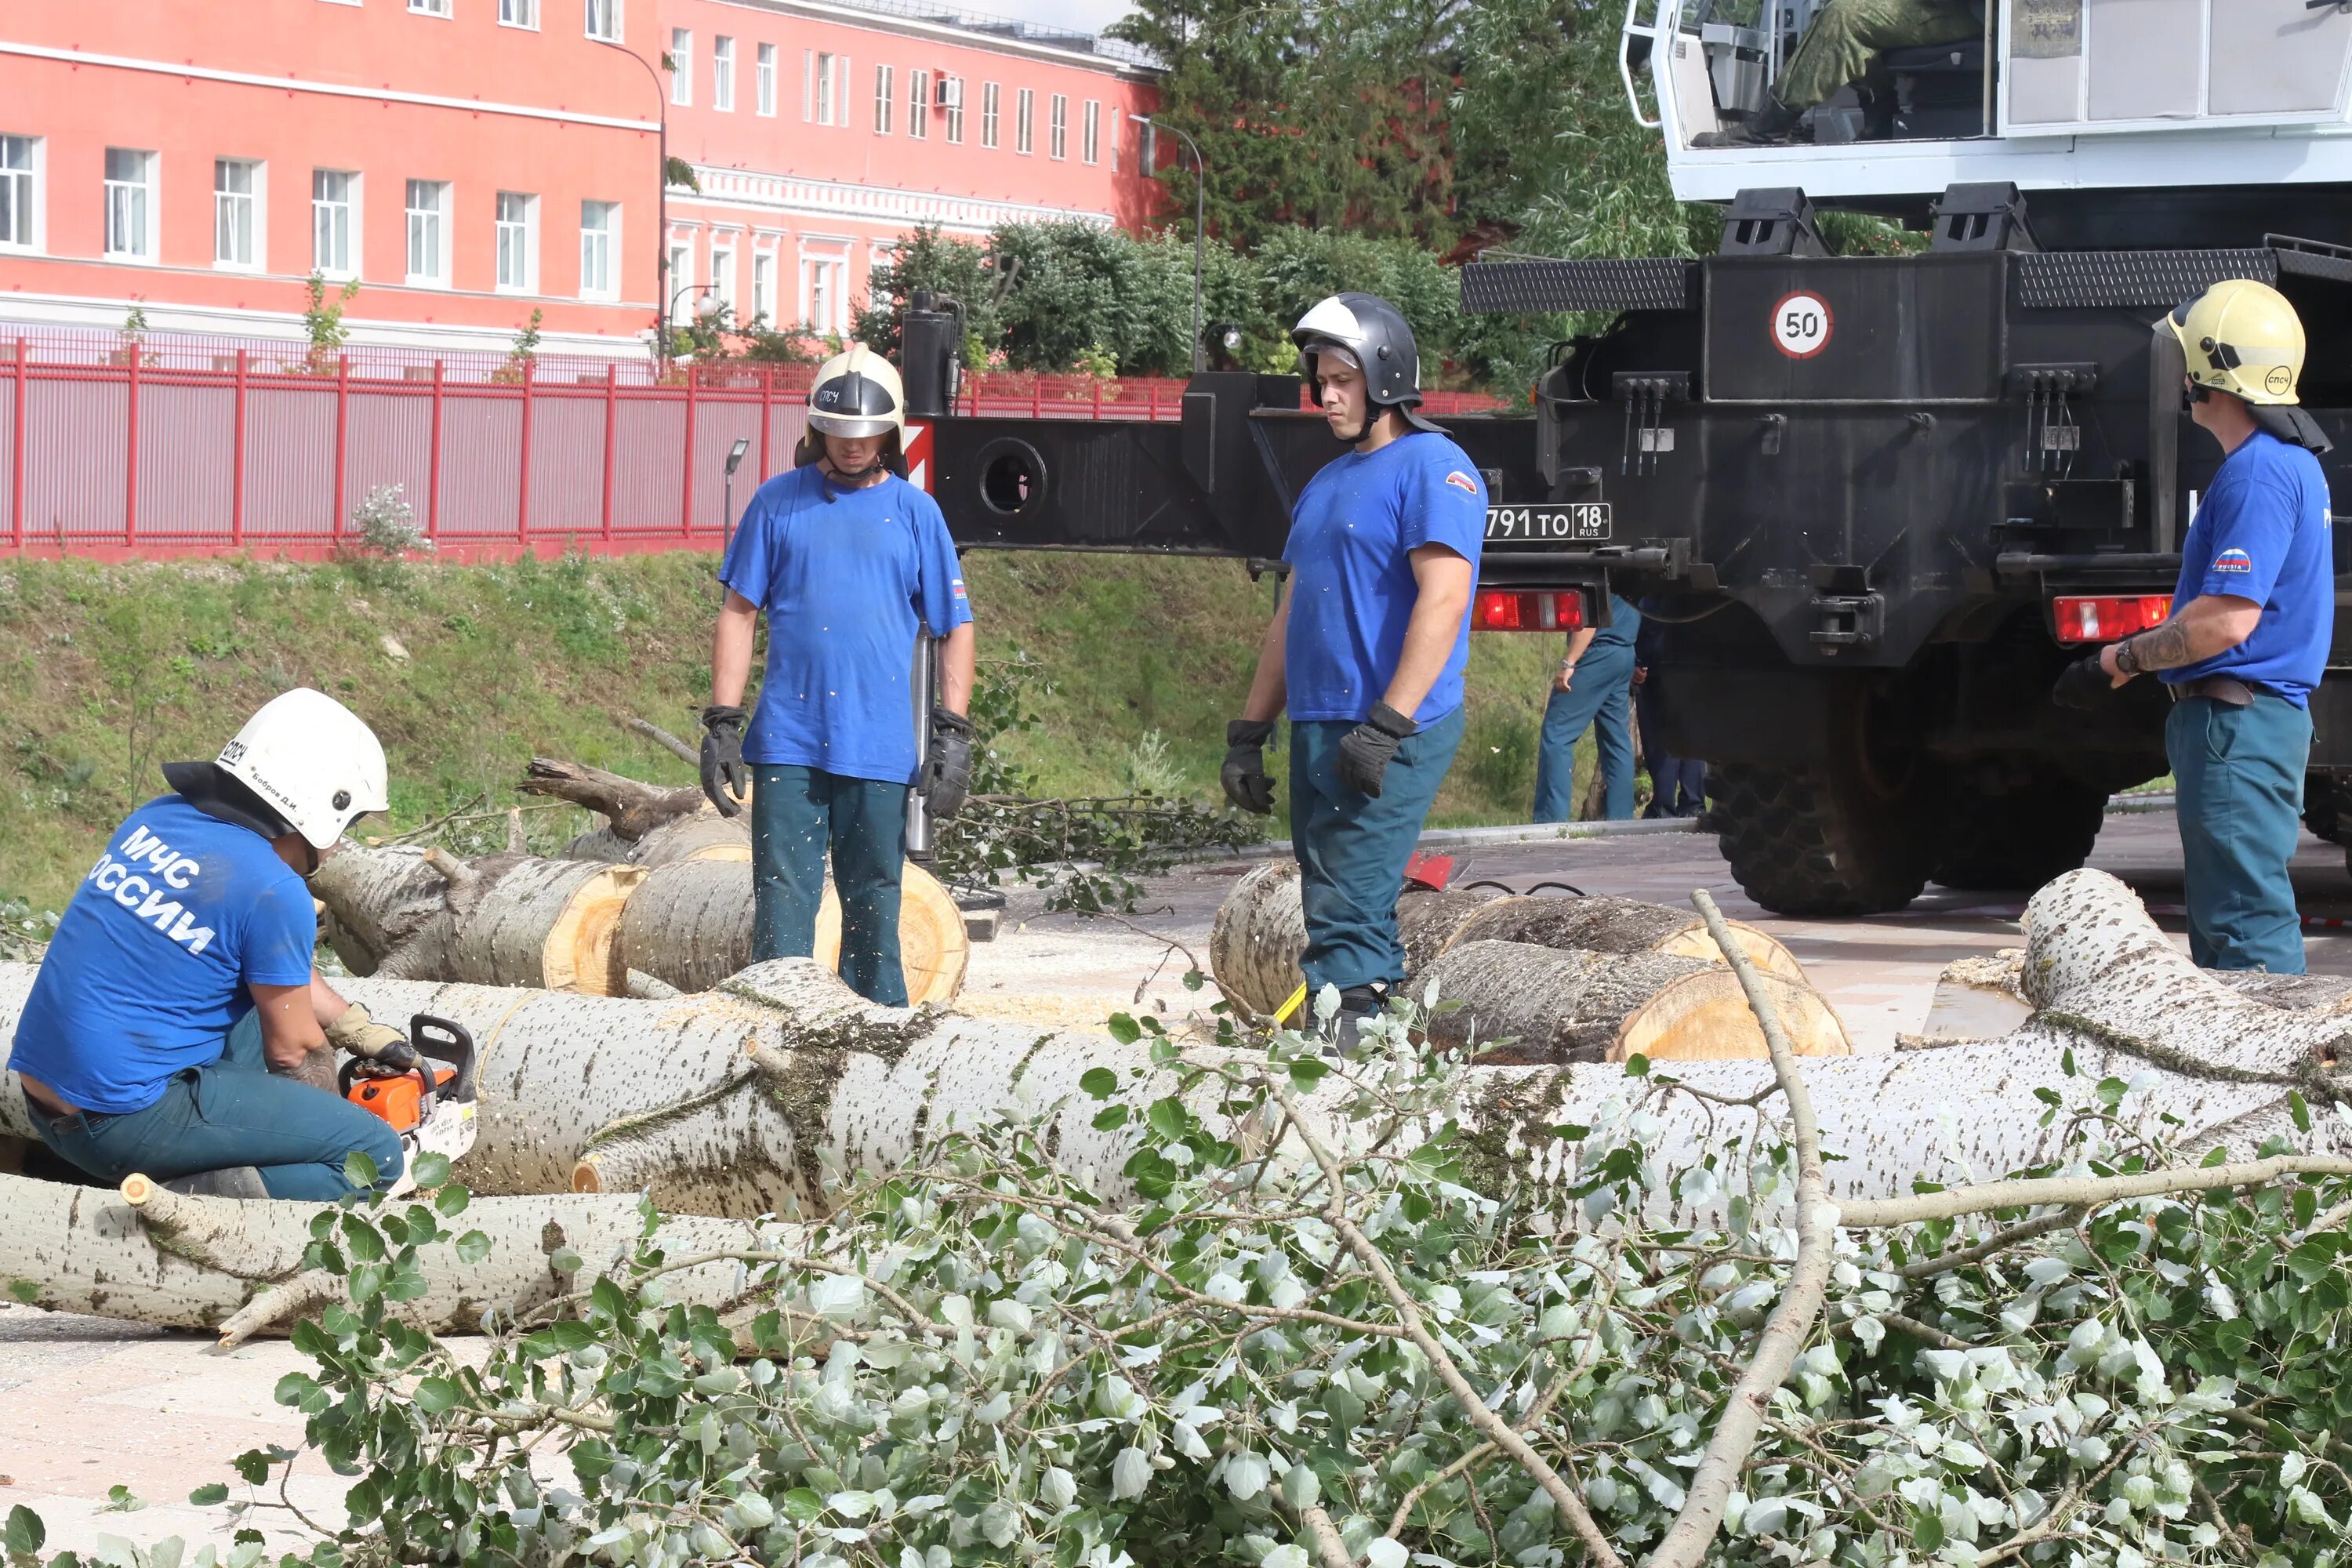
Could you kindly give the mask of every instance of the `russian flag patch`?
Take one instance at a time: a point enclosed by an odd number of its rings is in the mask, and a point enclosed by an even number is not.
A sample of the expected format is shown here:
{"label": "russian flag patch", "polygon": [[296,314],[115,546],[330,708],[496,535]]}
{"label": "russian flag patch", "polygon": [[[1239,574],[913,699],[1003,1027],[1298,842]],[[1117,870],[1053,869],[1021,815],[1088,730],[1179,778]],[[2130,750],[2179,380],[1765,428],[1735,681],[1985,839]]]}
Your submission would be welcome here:
{"label": "russian flag patch", "polygon": [[1444,482],[1475,497],[1478,492],[1476,482],[1472,477],[1459,470],[1454,470],[1447,475]]}
{"label": "russian flag patch", "polygon": [[2242,549],[2232,548],[2222,551],[2213,561],[2210,570],[2217,573],[2249,574],[2252,571],[2252,562],[2248,552]]}

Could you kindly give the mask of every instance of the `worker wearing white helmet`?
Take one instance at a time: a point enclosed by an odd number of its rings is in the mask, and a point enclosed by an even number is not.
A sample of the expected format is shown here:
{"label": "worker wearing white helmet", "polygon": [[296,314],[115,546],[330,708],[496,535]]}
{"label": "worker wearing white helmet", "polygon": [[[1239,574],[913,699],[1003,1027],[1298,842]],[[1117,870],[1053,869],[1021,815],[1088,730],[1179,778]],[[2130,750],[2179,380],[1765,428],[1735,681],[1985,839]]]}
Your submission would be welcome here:
{"label": "worker wearing white helmet", "polygon": [[[721,814],[737,815],[745,785],[751,785],[756,959],[813,955],[828,845],[843,917],[840,973],[854,989],[876,1003],[906,1005],[898,923],[909,787],[919,787],[933,821],[949,819],[961,808],[970,778],[971,727],[965,716],[976,663],[971,614],[954,545],[936,501],[900,475],[905,400],[897,370],[881,355],[859,343],[821,366],[811,393],[801,466],[764,482],[751,501],[719,572],[727,592],[713,642],[712,704],[704,710],[702,786]],[[919,750],[910,684],[919,635],[940,637],[938,702],[928,710],[928,745]],[[769,654],[755,708],[744,707],[757,620],[766,615]]]}
{"label": "worker wearing white helmet", "polygon": [[383,1183],[399,1176],[402,1146],[386,1122],[335,1095],[286,1075],[332,1045],[393,1067],[415,1060],[407,1041],[330,989],[312,966],[317,925],[307,879],[358,817],[387,809],[385,755],[369,727],[333,698],[302,688],[284,693],[257,710],[214,762],[164,764],[170,792],[142,805],[118,830],[68,905],[20,1017],[8,1066],[18,1073],[36,1130],[50,1150],[94,1179],[111,1184],[136,1172],[180,1190],[235,1196],[332,1199],[352,1191],[346,1157],[364,1152]]}

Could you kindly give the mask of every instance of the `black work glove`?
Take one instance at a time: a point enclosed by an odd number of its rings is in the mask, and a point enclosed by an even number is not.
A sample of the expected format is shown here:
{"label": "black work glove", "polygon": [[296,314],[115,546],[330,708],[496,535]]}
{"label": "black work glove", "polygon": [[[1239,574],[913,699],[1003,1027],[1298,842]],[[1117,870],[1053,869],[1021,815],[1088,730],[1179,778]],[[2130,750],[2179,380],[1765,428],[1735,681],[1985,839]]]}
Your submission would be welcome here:
{"label": "black work glove", "polygon": [[1381,794],[1383,774],[1401,740],[1417,731],[1414,721],[1383,703],[1374,704],[1369,718],[1341,740],[1336,771],[1341,783],[1375,799]]}
{"label": "black work glove", "polygon": [[738,705],[710,705],[703,710],[704,735],[700,753],[700,782],[704,795],[724,817],[740,816],[742,805],[737,797],[750,790],[751,775],[742,755],[742,741],[747,723],[745,710]]}
{"label": "black work glove", "polygon": [[1228,747],[1221,770],[1220,783],[1224,794],[1235,807],[1256,815],[1268,816],[1273,808],[1273,781],[1266,772],[1263,747],[1275,731],[1272,721],[1231,720],[1227,726]]}
{"label": "black work glove", "polygon": [[2113,679],[2102,666],[2099,654],[2095,653],[2066,667],[2054,684],[2051,694],[2053,701],[2061,707],[2085,710],[2095,709],[2113,688]]}
{"label": "black work glove", "polygon": [[934,823],[950,819],[958,814],[966,801],[970,784],[974,729],[968,718],[942,709],[934,708],[921,790],[929,814]]}

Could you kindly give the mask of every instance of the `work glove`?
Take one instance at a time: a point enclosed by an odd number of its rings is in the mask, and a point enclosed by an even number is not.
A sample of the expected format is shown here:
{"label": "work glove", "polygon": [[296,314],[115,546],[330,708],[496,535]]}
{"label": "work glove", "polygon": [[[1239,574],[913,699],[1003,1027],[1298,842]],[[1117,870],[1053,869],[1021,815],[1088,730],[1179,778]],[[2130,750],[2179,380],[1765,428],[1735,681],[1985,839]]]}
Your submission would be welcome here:
{"label": "work glove", "polygon": [[701,790],[723,817],[735,817],[743,810],[739,797],[751,789],[751,775],[742,755],[742,740],[747,723],[745,710],[738,705],[710,705],[703,710],[704,735],[699,758]]}
{"label": "work glove", "polygon": [[1348,733],[1340,742],[1336,771],[1341,783],[1372,798],[1381,796],[1384,773],[1401,741],[1418,731],[1413,721],[1383,703],[1374,704],[1369,718]]}
{"label": "work glove", "polygon": [[936,707],[932,713],[929,746],[921,789],[929,815],[934,823],[953,819],[966,802],[970,785],[974,728],[967,717]]}
{"label": "work glove", "polygon": [[2051,693],[2053,701],[2062,707],[2085,710],[2095,709],[2113,688],[2113,679],[2102,666],[2099,655],[2095,653],[2066,667],[2054,684]]}
{"label": "work glove", "polygon": [[1260,816],[1269,815],[1273,808],[1273,782],[1265,766],[1264,746],[1274,731],[1271,721],[1231,720],[1227,726],[1228,747],[1221,770],[1220,783],[1226,796],[1235,807]]}
{"label": "work glove", "polygon": [[352,1004],[324,1031],[330,1046],[361,1059],[369,1072],[379,1075],[397,1075],[415,1068],[421,1058],[403,1032],[373,1020],[364,1005]]}

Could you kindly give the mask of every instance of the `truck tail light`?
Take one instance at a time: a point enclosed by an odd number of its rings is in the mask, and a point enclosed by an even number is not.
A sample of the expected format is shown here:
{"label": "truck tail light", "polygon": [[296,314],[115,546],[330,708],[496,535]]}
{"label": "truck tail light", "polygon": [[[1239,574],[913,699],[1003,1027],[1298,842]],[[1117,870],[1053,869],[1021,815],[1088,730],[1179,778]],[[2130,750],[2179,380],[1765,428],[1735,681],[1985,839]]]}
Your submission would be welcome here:
{"label": "truck tail light", "polygon": [[1482,591],[1475,595],[1471,629],[1502,631],[1570,631],[1585,625],[1582,592],[1575,590],[1562,591]]}
{"label": "truck tail light", "polygon": [[2168,617],[2172,602],[2170,595],[2131,595],[2060,596],[2053,605],[2057,640],[2063,643],[2103,643],[2117,640],[2157,626]]}

